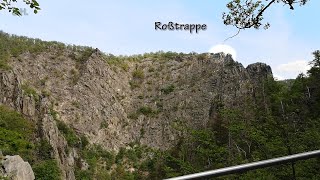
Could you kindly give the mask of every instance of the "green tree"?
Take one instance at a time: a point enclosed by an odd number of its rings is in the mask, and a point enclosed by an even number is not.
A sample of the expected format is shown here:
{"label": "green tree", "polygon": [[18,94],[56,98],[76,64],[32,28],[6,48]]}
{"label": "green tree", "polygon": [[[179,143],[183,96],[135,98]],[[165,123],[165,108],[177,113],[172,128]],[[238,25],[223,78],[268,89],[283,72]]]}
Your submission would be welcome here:
{"label": "green tree", "polygon": [[264,12],[271,6],[278,3],[285,5],[291,9],[292,10],[294,10],[294,5],[297,4],[304,5],[310,0],[262,0],[264,1],[258,0],[233,0],[227,4],[227,8],[230,9],[228,13],[224,12],[222,17],[225,25],[230,25],[234,26],[240,30],[243,29],[253,28],[258,29],[262,26],[266,29],[270,27],[270,23],[262,23],[263,17]]}
{"label": "green tree", "polygon": [[36,178],[36,179],[41,180],[60,180],[61,172],[56,161],[56,160],[51,159],[53,160],[49,160],[43,161],[34,165],[33,168]]}
{"label": "green tree", "polygon": [[[0,10],[7,10],[11,13],[18,16],[22,16],[22,14],[20,10],[16,5],[18,2],[18,0],[4,0],[0,1]],[[32,9],[35,14],[37,14],[40,9],[40,7],[39,3],[35,0],[23,0],[23,4],[24,3]]]}
{"label": "green tree", "polygon": [[319,117],[320,113],[319,114],[320,108],[320,87],[319,83],[320,75],[320,50],[316,50],[318,51],[313,52],[314,58],[310,63],[312,66],[308,72],[309,77],[308,80],[308,84],[306,88],[310,103],[311,104],[310,109],[313,115],[313,118],[315,118]]}
{"label": "green tree", "polygon": [[320,77],[320,50],[316,50],[318,51],[313,52],[314,58],[310,63],[312,66],[310,70],[308,72],[309,75],[313,77],[318,78]]}

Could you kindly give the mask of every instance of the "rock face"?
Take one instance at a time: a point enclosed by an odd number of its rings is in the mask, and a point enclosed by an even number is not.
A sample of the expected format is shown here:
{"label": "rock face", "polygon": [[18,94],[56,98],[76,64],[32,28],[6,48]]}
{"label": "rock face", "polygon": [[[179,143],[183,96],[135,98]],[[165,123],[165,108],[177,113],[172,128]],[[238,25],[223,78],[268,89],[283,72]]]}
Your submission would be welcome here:
{"label": "rock face", "polygon": [[63,136],[59,132],[57,127],[56,122],[50,114],[49,110],[50,108],[50,102],[47,97],[41,96],[37,100],[34,95],[25,93],[26,90],[23,90],[22,85],[23,85],[19,76],[13,71],[0,71],[0,103],[14,108],[30,119],[38,123],[40,128],[39,130],[42,134],[40,135],[45,137],[53,148],[55,158],[57,159],[63,173],[63,179],[74,179],[73,168],[73,164],[70,165],[67,161],[68,156],[65,150],[67,147],[67,143]]}
{"label": "rock face", "polygon": [[[78,62],[72,59],[72,52],[66,51],[61,52],[53,51],[36,55],[26,53],[16,58],[12,58],[10,62],[11,70],[4,71],[0,69],[0,103],[14,108],[38,124],[42,134],[53,147],[54,153],[63,174],[63,179],[75,179],[73,171],[75,152],[67,151],[68,145],[65,139],[58,129],[56,119],[64,122],[76,131],[78,135],[83,135],[89,138],[90,143],[99,144],[109,150],[116,150],[132,142],[136,141],[154,148],[166,149],[172,147],[181,135],[174,128],[175,124],[183,123],[196,128],[205,128],[211,125],[214,121],[218,106],[222,103],[227,106],[241,106],[245,99],[251,96],[263,80],[272,75],[271,68],[267,65],[260,63],[253,64],[245,68],[240,63],[236,62],[229,56],[210,54],[201,57],[196,55],[186,54],[168,58],[142,57],[136,61],[126,61],[125,64],[116,65],[108,62],[111,57],[107,58],[101,53],[94,53],[84,61]],[[26,87],[34,89],[37,94],[28,92]],[[52,116],[52,111],[57,112],[56,118]]]}
{"label": "rock face", "polygon": [[11,180],[34,180],[35,178],[34,174],[30,165],[28,162],[24,162],[22,158],[18,155],[14,156],[5,156],[1,163],[2,164],[1,168],[0,175],[2,174],[3,177],[6,177],[10,179]]}
{"label": "rock face", "polygon": [[264,63],[256,63],[248,65],[247,70],[250,75],[250,77],[254,79],[255,78],[267,78],[268,76],[272,76],[272,72],[271,67],[267,65]]}

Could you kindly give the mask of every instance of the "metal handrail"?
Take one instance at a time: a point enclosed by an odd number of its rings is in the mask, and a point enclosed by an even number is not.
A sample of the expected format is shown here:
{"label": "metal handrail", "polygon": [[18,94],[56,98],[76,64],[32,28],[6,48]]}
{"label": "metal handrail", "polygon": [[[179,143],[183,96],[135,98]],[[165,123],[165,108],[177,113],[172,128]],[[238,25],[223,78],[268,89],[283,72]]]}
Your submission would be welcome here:
{"label": "metal handrail", "polygon": [[196,179],[203,178],[216,177],[226,175],[243,172],[250,170],[272,166],[300,160],[303,160],[311,158],[319,157],[320,155],[320,150],[316,150],[314,151],[306,152],[287,156],[276,158],[250,163],[239,165],[213,170],[198,173],[187,175],[172,178],[166,179],[169,180],[183,180]]}

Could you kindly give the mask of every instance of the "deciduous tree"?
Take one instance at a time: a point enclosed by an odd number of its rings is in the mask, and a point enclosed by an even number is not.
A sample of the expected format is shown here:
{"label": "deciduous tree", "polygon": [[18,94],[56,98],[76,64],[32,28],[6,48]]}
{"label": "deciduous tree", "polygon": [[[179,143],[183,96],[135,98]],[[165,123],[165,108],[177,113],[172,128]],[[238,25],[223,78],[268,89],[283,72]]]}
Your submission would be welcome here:
{"label": "deciduous tree", "polygon": [[[0,1],[0,10],[7,10],[11,13],[18,16],[22,16],[21,9],[17,7],[18,0],[4,0]],[[23,4],[24,3],[32,9],[35,14],[40,10],[40,6],[38,2],[35,0],[23,0]]]}

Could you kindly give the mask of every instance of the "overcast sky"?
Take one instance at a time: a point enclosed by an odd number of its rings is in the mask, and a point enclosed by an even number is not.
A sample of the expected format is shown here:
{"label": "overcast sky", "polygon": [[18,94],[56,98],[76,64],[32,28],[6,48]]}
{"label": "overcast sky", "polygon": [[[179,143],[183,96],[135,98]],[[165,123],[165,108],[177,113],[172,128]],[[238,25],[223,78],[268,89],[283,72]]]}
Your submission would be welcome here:
{"label": "overcast sky", "polygon": [[[38,38],[45,40],[54,40],[70,44],[86,45],[96,47],[107,53],[129,55],[162,50],[188,53],[194,51],[199,53],[206,52],[213,46],[222,43],[224,39],[235,34],[238,30],[233,27],[224,25],[222,19],[222,12],[226,11],[226,4],[229,0],[221,0],[217,1],[207,0],[198,1],[192,0],[146,0],[126,1],[122,0],[112,1],[104,0],[78,1],[72,0],[64,1],[60,0],[50,1],[38,0],[42,9],[36,16],[30,9],[26,9],[27,14],[21,17],[17,17],[3,11],[0,12],[1,21],[0,29],[8,33]],[[264,62],[270,65],[275,76],[281,78],[294,78],[301,72],[305,72],[308,68],[308,62],[312,60],[312,51],[319,49],[320,35],[319,37],[320,22],[316,17],[320,17],[320,0],[312,0],[305,6],[301,7],[297,6],[294,11],[278,3],[266,12],[265,18],[272,26],[267,30],[244,30],[237,36],[224,43],[231,46],[237,51],[237,60],[245,66],[257,62]],[[163,23],[174,22],[196,24],[207,24],[207,30],[191,34],[187,31],[156,31],[153,26],[157,20]]]}

